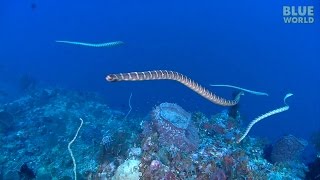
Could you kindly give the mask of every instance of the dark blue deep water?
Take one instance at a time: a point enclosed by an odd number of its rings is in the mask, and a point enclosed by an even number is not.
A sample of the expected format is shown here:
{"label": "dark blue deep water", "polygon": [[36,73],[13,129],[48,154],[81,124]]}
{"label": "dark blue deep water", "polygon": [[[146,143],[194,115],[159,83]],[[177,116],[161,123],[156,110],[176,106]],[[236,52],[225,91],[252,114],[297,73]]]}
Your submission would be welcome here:
{"label": "dark blue deep water", "polygon": [[[166,1],[128,1],[124,0],[118,1],[103,0],[89,1],[79,1],[1,0],[0,5],[0,78],[1,104],[8,103],[27,95],[21,85],[23,77],[36,82],[38,88],[61,88],[75,92],[89,92],[98,93],[101,99],[112,109],[128,112],[128,99],[131,93],[132,115],[144,117],[156,106],[163,102],[177,103],[187,111],[192,112],[200,111],[209,116],[219,113],[226,108],[214,104],[201,97],[186,87],[174,81],[154,81],[110,83],[105,80],[106,74],[115,73],[164,69],[176,71],[186,75],[221,96],[230,99],[234,90],[227,88],[210,87],[209,84],[229,84],[269,93],[269,96],[258,96],[247,94],[241,97],[239,111],[243,121],[241,125],[243,129],[254,118],[269,111],[283,106],[283,97],[290,92],[295,94],[286,101],[291,106],[288,111],[270,117],[256,124],[250,133],[250,136],[264,138],[272,142],[284,135],[290,134],[309,141],[312,135],[320,131],[320,72],[320,2],[316,0],[282,1]],[[314,24],[286,24],[283,20],[282,8],[286,5],[293,6],[314,6]],[[56,43],[55,40],[63,40],[87,42],[98,42],[123,41],[124,45],[107,48],[97,48]],[[309,142],[305,159],[311,161],[316,150]],[[66,133],[71,137],[76,127]],[[78,126],[77,119],[74,124]]]}

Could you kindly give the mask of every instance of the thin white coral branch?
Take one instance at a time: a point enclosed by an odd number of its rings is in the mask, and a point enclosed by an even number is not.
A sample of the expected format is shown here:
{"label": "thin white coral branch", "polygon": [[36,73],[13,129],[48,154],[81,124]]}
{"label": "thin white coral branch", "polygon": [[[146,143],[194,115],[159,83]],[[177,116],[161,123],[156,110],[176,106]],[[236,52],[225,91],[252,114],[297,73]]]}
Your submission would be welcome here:
{"label": "thin white coral branch", "polygon": [[80,119],[81,123],[78,129],[77,130],[77,131],[74,137],[68,144],[68,149],[72,159],[73,163],[73,169],[74,175],[74,179],[77,180],[76,167],[76,163],[75,158],[71,149],[71,146],[72,144],[76,139],[78,135],[79,131],[81,128],[83,124],[83,121],[81,117]]}

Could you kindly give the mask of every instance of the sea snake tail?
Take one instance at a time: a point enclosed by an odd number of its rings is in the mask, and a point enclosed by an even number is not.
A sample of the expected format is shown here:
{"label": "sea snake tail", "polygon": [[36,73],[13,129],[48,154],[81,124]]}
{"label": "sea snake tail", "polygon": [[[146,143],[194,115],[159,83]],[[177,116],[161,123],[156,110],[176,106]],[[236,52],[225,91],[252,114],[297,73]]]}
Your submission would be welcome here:
{"label": "sea snake tail", "polygon": [[96,48],[105,47],[111,47],[121,45],[125,43],[121,41],[108,42],[106,43],[87,43],[83,42],[69,41],[62,41],[58,40],[54,42],[61,43],[71,44],[78,45],[92,47],[98,47]]}
{"label": "sea snake tail", "polygon": [[241,94],[242,96],[244,92],[241,92],[236,96],[234,100],[227,100],[216,95],[211,92],[192,80],[186,76],[177,72],[165,70],[153,70],[155,71],[133,72],[127,73],[111,74],[106,77],[106,80],[110,82],[127,81],[135,81],[156,80],[173,80],[177,81],[181,83],[200,95],[213,103],[223,106],[231,106],[235,105],[239,102]]}
{"label": "sea snake tail", "polygon": [[268,93],[262,92],[254,91],[247,89],[235,86],[229,85],[220,85],[210,84],[210,86],[219,87],[228,87],[240,90],[246,92],[256,95],[261,95],[268,96]]}
{"label": "sea snake tail", "polygon": [[237,143],[240,143],[247,135],[253,126],[258,122],[266,118],[275,114],[277,114],[288,110],[289,109],[289,105],[286,103],[286,99],[294,94],[290,93],[288,93],[284,98],[284,102],[285,106],[282,107],[268,112],[258,117],[252,121],[251,121],[243,135],[237,140]]}

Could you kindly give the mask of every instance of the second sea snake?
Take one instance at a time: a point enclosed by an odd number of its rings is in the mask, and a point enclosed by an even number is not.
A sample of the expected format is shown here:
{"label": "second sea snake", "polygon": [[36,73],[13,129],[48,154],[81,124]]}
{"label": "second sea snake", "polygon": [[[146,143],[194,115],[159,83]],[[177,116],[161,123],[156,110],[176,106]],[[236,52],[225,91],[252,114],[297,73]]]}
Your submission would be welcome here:
{"label": "second sea snake", "polygon": [[71,44],[84,46],[95,47],[99,48],[102,47],[111,47],[120,45],[125,43],[121,41],[108,42],[106,43],[87,43],[83,42],[69,41],[64,41],[58,40],[54,42],[61,43]]}
{"label": "second sea snake", "polygon": [[153,70],[155,71],[133,72],[127,73],[109,74],[106,78],[106,80],[110,82],[127,81],[135,81],[156,80],[174,80],[179,82],[186,86],[203,97],[212,102],[219,105],[224,106],[232,106],[237,104],[238,103],[243,92],[241,92],[236,96],[234,100],[227,100],[218,96],[214,94],[197,83],[186,76],[177,72],[165,70]]}
{"label": "second sea snake", "polygon": [[251,90],[239,87],[230,85],[226,85],[222,84],[224,85],[219,84],[219,85],[214,84],[210,84],[210,86],[219,87],[228,87],[236,89],[250,93],[256,95],[261,95],[268,96],[268,94],[264,92],[253,91]]}
{"label": "second sea snake", "polygon": [[268,112],[256,118],[252,121],[250,123],[246,129],[246,130],[243,134],[237,141],[237,143],[240,143],[247,135],[253,126],[258,122],[266,118],[275,114],[276,114],[289,110],[289,106],[286,102],[286,100],[287,98],[292,96],[293,95],[292,93],[288,93],[284,98],[284,102],[285,106],[279,108]]}

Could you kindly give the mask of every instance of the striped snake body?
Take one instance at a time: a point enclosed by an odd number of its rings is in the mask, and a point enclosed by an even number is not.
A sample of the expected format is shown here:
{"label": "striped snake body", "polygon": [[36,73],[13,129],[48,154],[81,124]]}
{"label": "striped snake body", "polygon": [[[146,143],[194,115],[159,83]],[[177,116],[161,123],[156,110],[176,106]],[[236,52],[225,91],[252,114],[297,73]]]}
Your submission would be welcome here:
{"label": "striped snake body", "polygon": [[246,130],[243,134],[237,141],[237,143],[240,143],[247,135],[253,126],[258,122],[268,117],[285,111],[289,110],[289,106],[286,102],[286,100],[289,96],[290,97],[294,95],[292,93],[288,93],[284,98],[284,102],[285,106],[279,108],[268,112],[258,117],[252,121],[250,123],[246,129]]}
{"label": "striped snake body", "polygon": [[55,42],[59,43],[63,43],[76,45],[85,46],[98,48],[105,47],[112,47],[124,44],[124,42],[120,41],[116,41],[104,43],[88,43],[84,42],[68,41],[62,41],[58,40]]}
{"label": "striped snake body", "polygon": [[211,92],[200,85],[191,79],[184,75],[177,72],[165,70],[153,70],[155,71],[133,72],[127,73],[111,74],[106,77],[106,80],[110,82],[127,81],[135,81],[156,80],[173,80],[177,81],[181,83],[200,95],[213,103],[223,106],[232,106],[237,104],[238,103],[243,92],[241,92],[236,96],[234,100],[228,100],[220,97]]}

